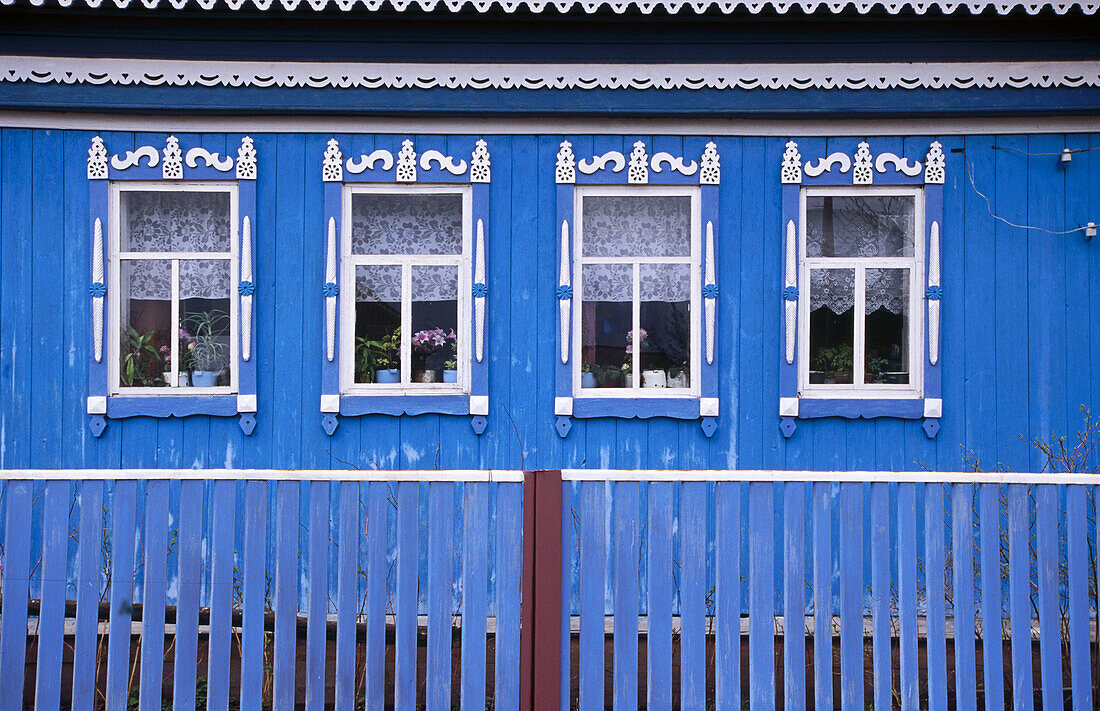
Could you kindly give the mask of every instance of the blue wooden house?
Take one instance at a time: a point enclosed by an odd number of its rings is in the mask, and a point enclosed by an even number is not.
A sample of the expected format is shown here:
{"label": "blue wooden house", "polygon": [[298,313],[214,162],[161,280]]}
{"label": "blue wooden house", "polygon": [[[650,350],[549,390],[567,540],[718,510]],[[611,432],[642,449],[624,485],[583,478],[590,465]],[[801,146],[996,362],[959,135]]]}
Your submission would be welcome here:
{"label": "blue wooden house", "polygon": [[1100,62],[1098,3],[640,0],[1,0],[0,41],[0,703],[5,708],[538,709],[907,709],[1094,708],[1098,676],[1096,423],[1088,411],[1100,405]]}

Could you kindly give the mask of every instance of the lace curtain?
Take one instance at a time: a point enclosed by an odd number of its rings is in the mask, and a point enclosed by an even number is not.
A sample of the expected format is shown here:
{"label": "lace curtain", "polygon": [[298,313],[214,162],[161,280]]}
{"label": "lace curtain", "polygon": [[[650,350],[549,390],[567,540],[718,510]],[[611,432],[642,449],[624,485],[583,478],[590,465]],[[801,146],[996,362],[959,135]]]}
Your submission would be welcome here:
{"label": "lace curtain", "polygon": [[[865,314],[871,314],[883,307],[892,314],[901,314],[908,311],[909,288],[909,272],[904,269],[885,269],[867,268],[865,272]],[[815,269],[811,271],[810,286],[810,311],[823,307],[839,315],[853,308],[855,287],[855,269]]]}
{"label": "lace curtain", "polygon": [[[376,302],[399,303],[401,292],[401,275],[402,269],[400,265],[373,265],[356,267],[356,300],[360,302]],[[414,267],[411,274],[412,301],[417,302],[442,301],[453,301],[457,299],[457,267],[447,266]]]}
{"label": "lace curtain", "polygon": [[[682,196],[593,197],[583,198],[583,255],[587,257],[690,257],[691,198]],[[684,264],[643,264],[640,268],[640,297],[642,301],[680,302],[690,300],[690,267]],[[632,301],[632,267],[625,265],[603,264],[586,264],[583,268],[583,299],[587,301]]]}
{"label": "lace curtain", "polygon": [[[125,251],[142,252],[227,252],[231,251],[230,199],[228,193],[166,192],[159,191],[139,192],[122,192],[120,213],[123,217],[121,248]],[[224,299],[230,295],[229,260],[180,260],[180,298]],[[127,268],[122,271],[129,276],[129,285],[123,289],[134,299],[151,300],[171,300],[171,263],[167,260],[127,260]]]}

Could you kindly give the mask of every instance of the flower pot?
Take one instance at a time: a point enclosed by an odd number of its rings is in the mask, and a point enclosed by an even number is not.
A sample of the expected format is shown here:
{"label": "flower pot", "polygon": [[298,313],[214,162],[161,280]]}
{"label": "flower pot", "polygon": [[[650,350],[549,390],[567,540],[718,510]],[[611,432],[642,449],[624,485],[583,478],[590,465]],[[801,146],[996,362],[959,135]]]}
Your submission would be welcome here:
{"label": "flower pot", "polygon": [[645,370],[642,374],[642,387],[647,388],[663,388],[667,387],[667,379],[665,371],[661,370]]}
{"label": "flower pot", "polygon": [[622,377],[622,388],[633,388],[634,384],[634,379],[632,373],[624,373]]}
{"label": "flower pot", "polygon": [[667,382],[667,388],[678,388],[685,389],[689,387],[690,380],[687,371],[681,371],[674,376],[672,376],[670,372]]}
{"label": "flower pot", "polygon": [[212,387],[216,385],[219,371],[211,371],[193,370],[191,373],[191,381],[194,387]]}
{"label": "flower pot", "polygon": [[457,383],[457,369],[443,369],[443,383]]}
{"label": "flower pot", "polygon": [[597,387],[597,381],[595,373],[589,372],[582,372],[581,384],[583,388],[593,388]]}
{"label": "flower pot", "polygon": [[412,381],[418,383],[434,383],[438,382],[438,373],[434,370],[414,370],[412,374]]}
{"label": "flower pot", "polygon": [[393,369],[377,369],[375,372],[375,383],[391,384],[400,383],[400,370],[395,368]]}

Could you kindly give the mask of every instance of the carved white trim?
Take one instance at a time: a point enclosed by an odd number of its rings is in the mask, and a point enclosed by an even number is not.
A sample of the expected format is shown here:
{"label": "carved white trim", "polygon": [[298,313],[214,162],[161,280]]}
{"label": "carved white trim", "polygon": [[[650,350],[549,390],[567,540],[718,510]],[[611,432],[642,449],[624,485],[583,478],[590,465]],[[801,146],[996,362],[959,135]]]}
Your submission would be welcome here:
{"label": "carved white trim", "polygon": [[367,155],[361,155],[359,159],[351,158],[347,159],[346,164],[347,171],[352,174],[360,174],[367,170],[374,170],[376,165],[380,160],[382,163],[382,170],[388,170],[392,168],[394,164],[393,154],[389,151],[384,149],[378,149]]}
{"label": "carved white trim", "polygon": [[257,155],[252,138],[246,135],[241,140],[241,144],[238,150],[238,154],[236,168],[236,178],[240,180],[255,180],[257,177]]}
{"label": "carved white trim", "polygon": [[800,184],[802,180],[801,156],[796,141],[790,140],[786,144],[782,159],[781,172],[781,184]]}
{"label": "carved white trim", "polygon": [[666,152],[659,152],[654,154],[651,160],[652,169],[654,173],[662,173],[662,165],[668,165],[670,169],[685,176],[690,176],[695,175],[698,170],[698,164],[693,160],[685,165],[683,157],[675,157]]}
{"label": "carved white trim", "polygon": [[[336,319],[336,310],[337,298],[336,294],[326,296],[326,330],[327,360],[331,362],[334,358]],[[326,284],[336,284],[336,225],[334,217],[330,217],[328,226],[326,262]]]}
{"label": "carved white trim", "polygon": [[[938,363],[940,334],[940,318],[941,300],[937,298],[928,298],[928,349],[929,361],[932,366]],[[940,226],[938,221],[933,221],[930,228],[929,241],[928,274],[928,287],[937,288],[941,286],[940,243]]]}
{"label": "carved white trim", "polygon": [[343,179],[342,155],[338,142],[335,138],[330,138],[327,144],[323,159],[322,174],[322,178],[323,182],[341,182]]}
{"label": "carved white trim", "polygon": [[554,414],[557,416],[571,416],[573,413],[573,397],[555,397],[555,410]]}
{"label": "carved white trim", "polygon": [[635,142],[629,160],[628,179],[628,183],[635,184],[643,184],[648,183],[648,158],[644,142],[639,140]]}
{"label": "carved white trim", "polygon": [[917,161],[910,161],[904,157],[900,157],[893,153],[889,152],[885,152],[878,155],[875,160],[875,170],[880,173],[886,173],[886,165],[893,165],[895,171],[910,177],[915,177],[921,173],[922,169],[922,164]]}
{"label": "carved white trim", "polygon": [[[717,300],[715,296],[708,296],[704,298],[705,324],[706,358],[708,365],[713,364],[715,340],[715,313]],[[713,221],[707,220],[706,232],[704,280],[706,287],[712,287],[716,285],[715,270],[714,238]]]}
{"label": "carved white trim", "polygon": [[591,160],[583,159],[579,160],[578,168],[580,172],[589,175],[601,170],[605,169],[608,164],[612,164],[612,172],[621,172],[626,166],[626,160],[622,153],[617,151],[611,151],[599,156],[594,156]]}
{"label": "carved white trim", "polygon": [[415,182],[417,178],[415,149],[411,140],[405,139],[402,143],[402,147],[398,154],[396,176],[397,182]]}
{"label": "carved white trim", "polygon": [[[241,255],[240,277],[241,283],[253,284],[252,249],[251,218],[245,215],[242,222]],[[245,294],[240,294],[242,357],[243,361],[249,361],[251,353],[251,333],[253,294]]]}
{"label": "carved white trim", "polygon": [[716,145],[712,140],[706,144],[701,160],[700,184],[709,185],[718,185],[720,182],[720,159]]}
{"label": "carved white trim", "polygon": [[933,141],[930,145],[930,149],[926,156],[925,167],[925,184],[944,184],[945,180],[945,157],[943,152],[941,143],[938,141]]}
{"label": "carved white trim", "polygon": [[804,169],[805,175],[809,177],[817,177],[827,172],[831,172],[833,166],[839,166],[838,172],[845,173],[849,171],[851,167],[851,159],[846,153],[840,152],[835,152],[828,156],[821,158],[815,163],[806,162]]}
{"label": "carved white trim", "polygon": [[[97,217],[94,222],[93,231],[92,284],[105,284],[104,277],[103,237],[101,219]],[[93,296],[92,300],[93,314],[93,342],[94,358],[97,363],[101,362],[103,349],[104,306],[105,296]]]}
{"label": "carved white trim", "polygon": [[437,150],[432,149],[426,151],[421,155],[420,162],[421,169],[430,171],[432,162],[436,162],[441,170],[445,170],[453,175],[459,176],[465,174],[467,168],[467,164],[465,160],[459,159],[456,164],[454,157],[445,155]]}
{"label": "carved white trim", "polygon": [[[474,300],[475,314],[475,356],[478,363],[482,362],[483,358],[484,330],[485,326],[486,296],[475,296]],[[485,244],[483,220],[479,218],[476,224],[476,232],[474,284],[486,284],[485,257]]]}
{"label": "carved white trim", "polygon": [[111,159],[111,167],[117,170],[125,170],[129,168],[139,166],[142,158],[147,159],[147,166],[150,168],[156,167],[160,162],[160,153],[158,149],[152,146],[143,146],[131,151],[126,151],[125,155],[114,155]]}
{"label": "carved white trim", "polygon": [[480,138],[476,143],[471,159],[470,170],[470,179],[471,183],[489,183],[491,178],[491,163],[486,141]]}
{"label": "carved white trim", "polygon": [[476,415],[485,416],[489,414],[489,397],[485,395],[471,395],[469,403],[470,413],[472,415]]}
{"label": "carved white trim", "polygon": [[556,158],[555,179],[557,184],[574,184],[576,179],[575,166],[575,158],[572,150],[571,143],[567,140],[563,140],[560,145],[559,151]]}
{"label": "carved white trim", "polygon": [[858,145],[854,158],[852,174],[853,184],[859,185],[864,184],[872,184],[873,180],[872,159],[872,155],[869,149],[869,144],[865,141],[861,141]]}
{"label": "carved white trim", "polygon": [[166,144],[163,152],[162,175],[163,179],[176,180],[181,180],[183,177],[183,168],[182,155],[178,140],[175,136],[171,135],[166,138]]}
{"label": "carved white trim", "polygon": [[628,64],[594,63],[582,64],[462,63],[281,62],[18,56],[0,54],[0,83],[68,84],[166,87],[219,87],[376,89],[573,90],[716,90],[905,89],[1075,88],[1100,86],[1100,61],[977,62],[799,63],[745,64]]}
{"label": "carved white trim", "polygon": [[[785,252],[785,267],[784,282],[785,290],[793,288],[797,289],[797,234],[794,220],[789,220],[786,227]],[[784,293],[785,349],[785,359],[788,364],[793,364],[795,352],[798,300],[788,300]]]}
{"label": "carved white trim", "polygon": [[206,167],[210,167],[222,172],[229,172],[233,167],[234,163],[232,158],[228,156],[222,158],[219,153],[212,153],[201,147],[195,147],[188,150],[186,154],[185,161],[186,165],[191,168],[197,168],[199,159],[203,160]]}
{"label": "carved white trim", "polygon": [[711,397],[704,397],[699,399],[699,411],[700,417],[717,417],[719,414],[719,398]]}
{"label": "carved white trim", "polygon": [[[563,364],[568,363],[570,342],[569,336],[570,330],[570,312],[572,298],[559,298],[560,334],[560,357]],[[559,288],[571,288],[569,237],[569,225],[567,220],[563,220],[561,228],[561,244],[560,259]]]}
{"label": "carved white trim", "polygon": [[89,180],[103,180],[108,178],[108,156],[106,148],[101,137],[97,135],[93,137],[88,153],[87,166],[87,176]]}

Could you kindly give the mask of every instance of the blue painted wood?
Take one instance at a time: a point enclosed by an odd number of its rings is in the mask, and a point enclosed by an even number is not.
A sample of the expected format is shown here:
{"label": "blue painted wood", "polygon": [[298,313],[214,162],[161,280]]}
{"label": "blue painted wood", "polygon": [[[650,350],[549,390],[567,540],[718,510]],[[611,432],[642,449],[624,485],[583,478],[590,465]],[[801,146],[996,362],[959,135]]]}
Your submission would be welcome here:
{"label": "blue painted wood", "polygon": [[952,518],[951,522],[952,554],[954,645],[954,677],[956,708],[960,711],[973,711],[976,707],[976,686],[974,579],[975,564],[974,555],[974,519],[973,515],[975,486],[967,484],[953,484],[951,490]]}
{"label": "blue painted wood", "polygon": [[832,612],[832,590],[833,568],[831,520],[831,485],[827,483],[814,483],[813,488],[812,520],[813,544],[814,677],[815,708],[827,710],[833,709],[832,669],[833,665]]}
{"label": "blue painted wood", "polygon": [[330,506],[329,495],[329,481],[313,481],[308,484],[310,514],[308,576],[308,606],[306,652],[306,711],[320,711],[325,706],[325,674],[326,626],[329,601],[327,580],[328,564],[329,517]]}
{"label": "blue painted wood", "polygon": [[945,515],[943,485],[936,483],[925,484],[925,508],[924,513],[925,535],[925,551],[924,564],[926,595],[926,632],[928,700],[929,711],[947,711],[947,670],[945,628],[945,581],[944,521]]}
{"label": "blue painted wood", "polygon": [[211,483],[210,487],[213,491],[211,540],[209,545],[212,550],[209,602],[210,610],[210,626],[207,651],[208,656],[207,683],[207,702],[210,709],[228,709],[230,692],[231,636],[232,615],[234,603],[234,527],[236,508],[236,482],[229,480],[219,480]]}
{"label": "blue painted wood", "polygon": [[856,711],[863,709],[864,662],[863,613],[863,593],[864,589],[862,483],[842,483],[840,487],[839,510],[840,532],[838,542],[838,550],[840,561],[840,603],[841,691],[842,709]]}
{"label": "blue painted wood", "polygon": [[917,563],[916,484],[903,483],[898,486],[897,580],[898,594],[899,662],[901,707],[906,710],[918,708],[918,650],[916,592],[917,582]]}
{"label": "blue painted wood", "polygon": [[579,500],[576,511],[580,518],[579,542],[580,546],[579,566],[580,584],[579,612],[580,618],[579,663],[579,703],[582,710],[603,708],[605,663],[604,658],[604,586],[605,554],[604,523],[605,501],[604,482],[585,482],[579,484]]}
{"label": "blue painted wood", "polygon": [[639,603],[639,509],[640,485],[636,482],[617,482],[614,491],[612,519],[614,567],[613,592],[614,597],[613,702],[615,706],[632,707],[638,705],[638,618],[640,610]]}
{"label": "blue painted wood", "polygon": [[875,709],[889,709],[891,705],[892,657],[890,624],[891,576],[890,546],[880,544],[890,539],[889,484],[879,482],[871,484],[870,507],[871,544],[870,548],[871,570],[871,605],[873,648],[873,701]]}
{"label": "blue painted wood", "polygon": [[66,590],[66,570],[69,496],[70,482],[63,480],[46,481],[42,519],[41,600],[38,624],[38,652],[35,673],[35,707],[44,709],[57,708],[60,701],[60,693]]}
{"label": "blue painted wood", "polygon": [[454,485],[449,482],[433,482],[428,485],[429,509],[427,590],[428,628],[425,707],[430,711],[445,711],[450,708],[451,690],[451,664],[452,562]]}
{"label": "blue painted wood", "polygon": [[31,505],[31,481],[13,480],[8,483],[5,517],[5,566],[0,584],[6,611],[0,621],[0,698],[15,700],[23,699],[27,619],[27,607],[30,567],[31,545],[31,519],[26,514]]}
{"label": "blue painted wood", "polygon": [[749,701],[752,711],[764,711],[775,708],[774,585],[775,548],[774,543],[774,485],[769,482],[753,482],[748,485],[749,509],[753,514],[748,521],[748,543],[747,576],[749,580]]}
{"label": "blue painted wood", "polygon": [[1015,708],[1030,711],[1033,707],[1033,694],[1035,687],[1033,680],[1031,632],[1032,610],[1030,598],[1031,580],[1031,556],[1029,550],[1029,492],[1025,485],[1008,485],[1007,490],[1008,571],[1009,579],[1009,612],[1012,634],[1011,650],[1012,672],[1012,703]]}
{"label": "blue painted wood", "polygon": [[[741,548],[741,514],[742,484],[734,482],[719,482],[716,487],[715,558],[716,571],[715,604],[715,711],[740,711],[741,707],[741,584],[740,552]],[[650,622],[647,653],[653,655],[653,623],[655,612],[653,607],[663,601],[655,598],[655,587],[651,581],[649,588],[650,600]],[[650,545],[655,543],[654,532],[672,529],[670,520],[662,529],[656,526],[666,524],[665,520],[654,521],[653,514],[655,501],[651,487],[650,502]],[[654,679],[652,671],[647,679]],[[650,706],[655,706],[651,695]]]}
{"label": "blue painted wood", "polygon": [[1040,630],[1040,665],[1043,709],[1063,707],[1062,646],[1061,642],[1062,630],[1059,608],[1061,588],[1059,578],[1059,532],[1058,491],[1055,485],[1038,485],[1033,488],[1036,505],[1035,543],[1038,586],[1038,614]]}
{"label": "blue painted wood", "polygon": [[240,553],[242,560],[242,611],[240,682],[240,701],[242,708],[252,708],[260,705],[264,683],[264,652],[267,636],[264,631],[265,595],[267,587],[268,499],[267,482],[251,480],[245,483],[244,507],[241,518],[243,522],[243,548]]}
{"label": "blue painted wood", "polygon": [[334,487],[338,502],[339,529],[338,574],[336,601],[336,620],[335,703],[337,707],[344,708],[355,706],[356,641],[357,597],[359,537],[359,487],[356,482],[344,481]]}
{"label": "blue painted wood", "polygon": [[392,508],[389,496],[393,496],[395,502],[397,485],[386,482],[373,482],[367,485],[368,504],[366,538],[367,552],[367,599],[364,659],[365,691],[366,704],[373,708],[381,708],[384,703],[385,680],[386,676],[385,663],[386,631],[385,617],[389,586],[387,580],[387,513]]}
{"label": "blue painted wood", "polygon": [[807,486],[800,482],[787,482],[782,485],[784,514],[784,577],[783,590],[784,638],[783,642],[784,660],[784,708],[796,708],[806,703],[805,670],[805,590],[806,586],[805,561],[806,515],[805,506]]}
{"label": "blue painted wood", "polygon": [[517,708],[520,702],[519,689],[520,649],[520,607],[523,537],[523,486],[517,483],[496,484],[496,610],[497,616],[494,699],[494,705],[503,708]]}
{"label": "blue painted wood", "polygon": [[[102,582],[103,482],[99,480],[85,480],[79,484],[80,521],[79,526],[76,599],[77,611],[74,639],[72,686],[72,711],[92,711],[95,695],[96,654],[98,607]],[[9,562],[10,570],[16,570],[17,563]],[[9,600],[8,591],[3,589],[4,597]],[[9,484],[9,503],[12,490]],[[0,642],[0,652],[4,648]],[[5,666],[0,662],[0,670]]]}
{"label": "blue painted wood", "polygon": [[272,686],[273,710],[278,711],[292,711],[295,703],[296,620],[298,604],[297,590],[298,586],[298,545],[299,483],[292,481],[279,481],[276,485],[275,522],[274,529],[276,537],[273,605],[275,617]]}
{"label": "blue painted wood", "polygon": [[705,604],[707,592],[706,579],[706,484],[702,482],[685,482],[681,485],[680,500],[680,614],[681,618],[680,645],[680,700],[682,709],[704,709],[706,704],[706,636]]}
{"label": "blue painted wood", "polygon": [[487,563],[488,519],[488,483],[467,483],[464,490],[462,532],[462,581],[461,685],[461,711],[484,711],[486,696],[486,631],[488,567]]}
{"label": "blue painted wood", "polygon": [[[646,647],[647,669],[647,706],[653,708],[672,708],[672,632],[673,598],[672,578],[673,558],[671,539],[673,515],[672,511],[672,482],[650,482],[648,491],[647,588],[647,625]],[[726,594],[720,586],[716,592],[718,601],[717,631],[720,636],[727,622],[722,615],[722,599]],[[717,658],[724,661],[715,668],[724,671],[726,658],[720,653]],[[719,546],[720,555],[725,550]]]}
{"label": "blue painted wood", "polygon": [[164,480],[148,481],[146,485],[144,535],[144,578],[141,641],[141,669],[139,703],[140,708],[160,708],[162,696],[162,679],[164,667],[165,632],[164,628],[167,579],[168,522],[169,516],[169,482]]}
{"label": "blue painted wood", "polygon": [[1000,508],[1001,485],[984,484],[979,487],[980,509],[980,555],[983,676],[983,689],[985,697],[985,710],[990,711],[1004,708],[1004,691],[1002,627],[1001,552],[1001,517]]}
{"label": "blue painted wood", "polygon": [[131,622],[132,616],[136,496],[137,484],[132,480],[119,480],[114,483],[112,501],[111,559],[111,578],[109,595],[110,609],[107,670],[106,704],[109,711],[124,711],[128,702]]}
{"label": "blue painted wood", "polygon": [[198,480],[181,481],[179,493],[178,560],[178,584],[173,682],[173,708],[177,711],[189,711],[195,707],[196,674],[197,670],[198,616],[202,586],[201,559],[203,512],[203,482]]}
{"label": "blue painted wood", "polygon": [[394,669],[395,695],[395,706],[413,708],[416,703],[416,654],[418,575],[418,486],[416,482],[400,482],[397,486],[397,580],[393,606],[395,619],[395,665]]}
{"label": "blue painted wood", "polygon": [[1089,639],[1091,622],[1089,612],[1088,587],[1088,538],[1086,486],[1071,485],[1066,487],[1066,517],[1065,521],[1070,665],[1071,692],[1074,711],[1084,711],[1092,708],[1092,691],[1090,661],[1091,652]]}

